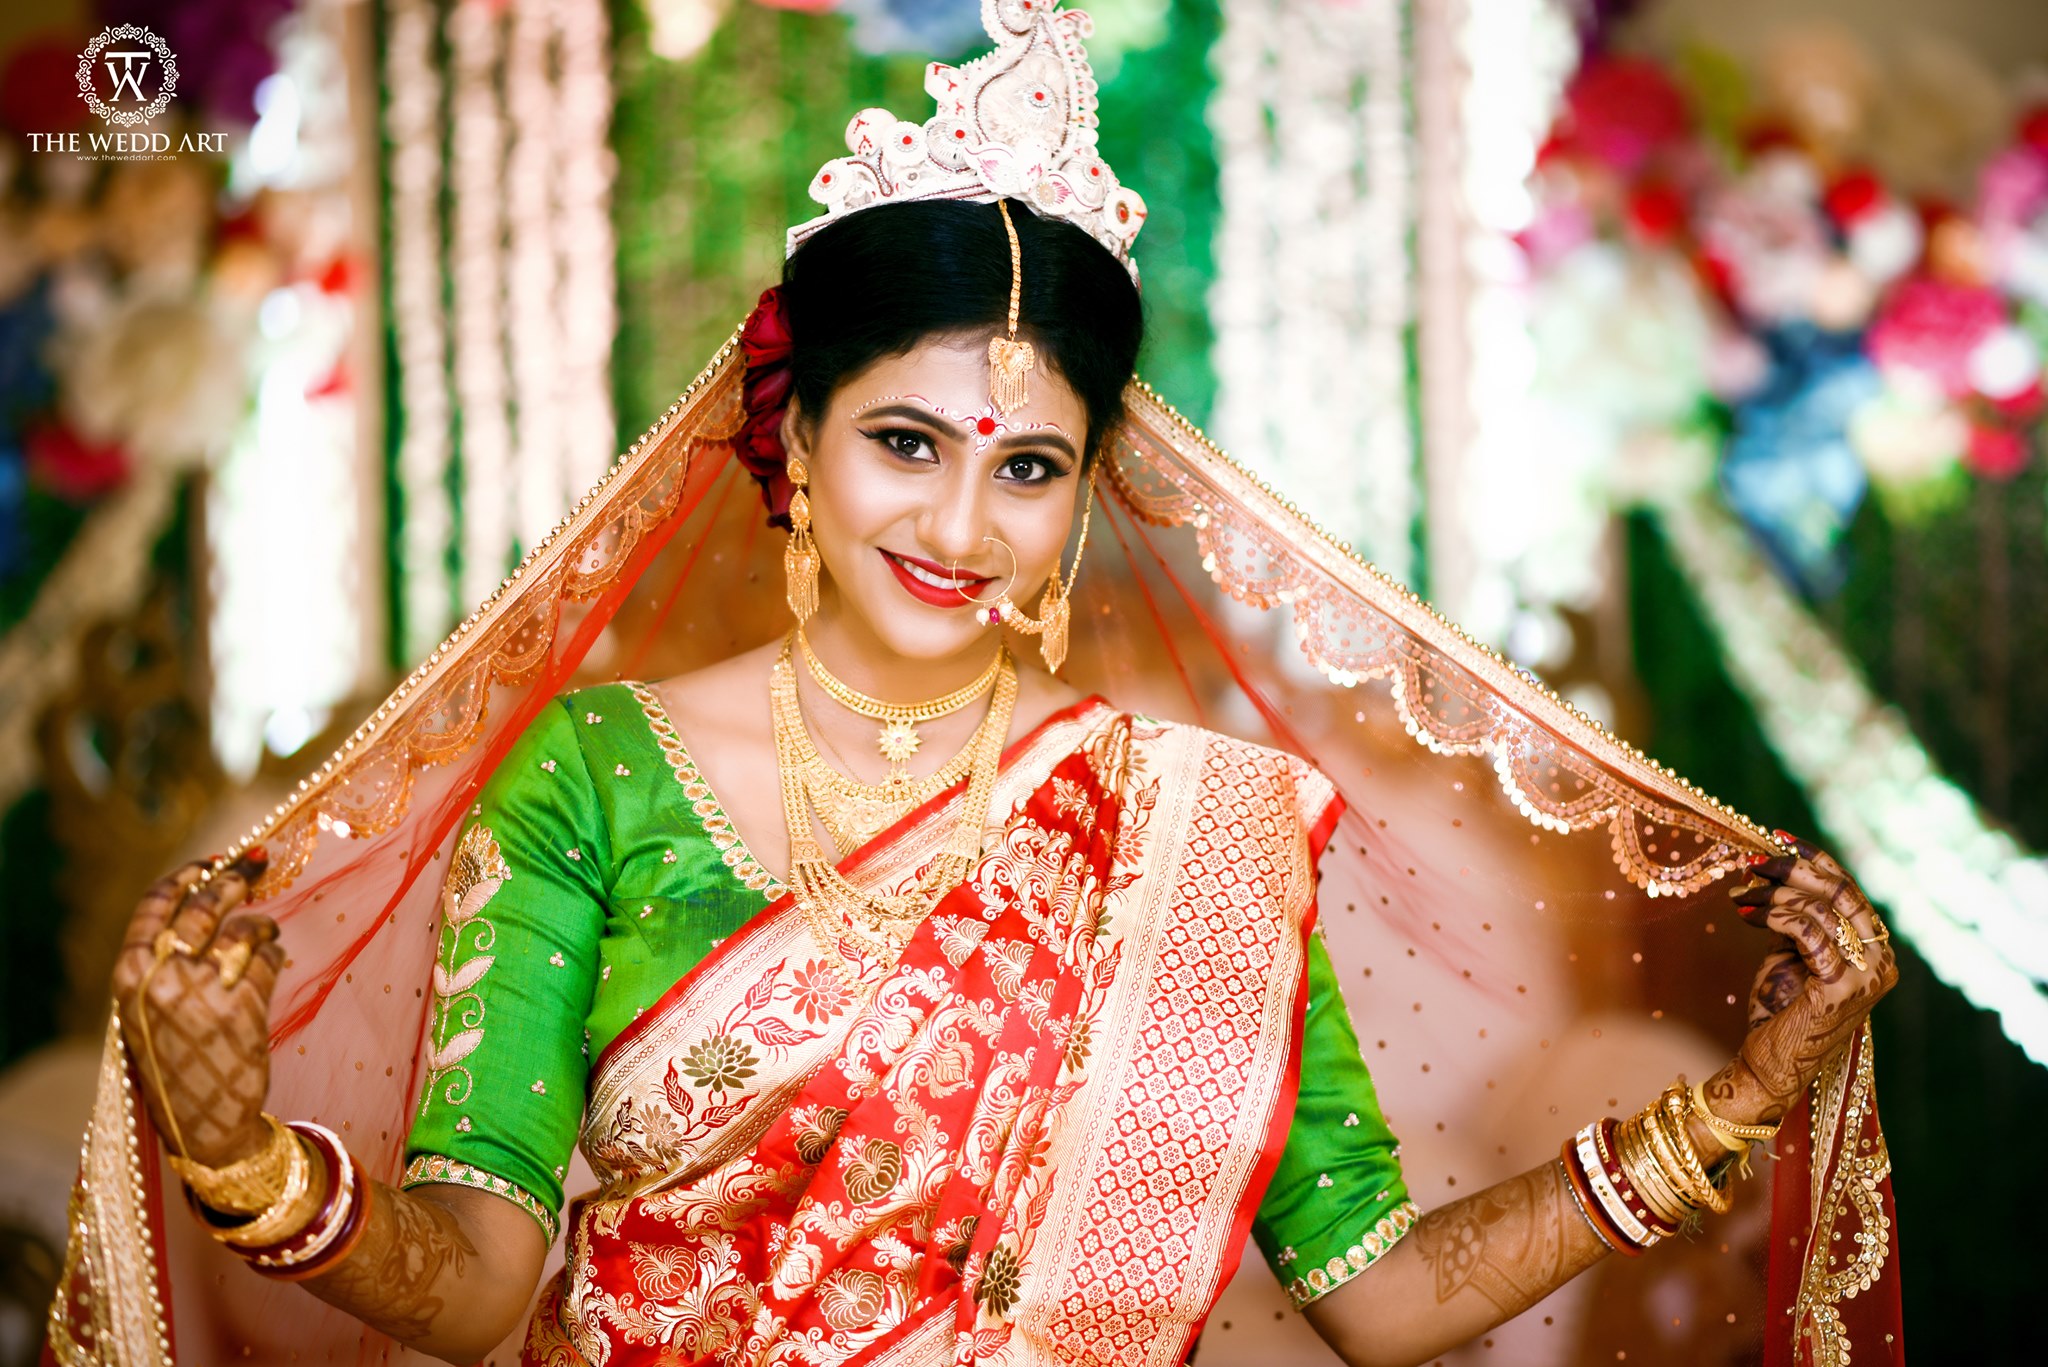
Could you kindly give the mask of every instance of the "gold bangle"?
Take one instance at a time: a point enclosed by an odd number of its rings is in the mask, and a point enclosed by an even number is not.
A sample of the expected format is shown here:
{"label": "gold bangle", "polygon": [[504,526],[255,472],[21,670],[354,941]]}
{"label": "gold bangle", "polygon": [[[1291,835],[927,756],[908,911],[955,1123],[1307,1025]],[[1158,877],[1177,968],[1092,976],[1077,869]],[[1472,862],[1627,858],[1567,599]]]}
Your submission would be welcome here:
{"label": "gold bangle", "polygon": [[1668,1225],[1678,1227],[1685,1225],[1692,1209],[1666,1179],[1663,1169],[1649,1149],[1642,1118],[1640,1114],[1622,1122],[1617,1128],[1617,1154],[1632,1185],[1661,1220]]}
{"label": "gold bangle", "polygon": [[271,1204],[250,1220],[213,1231],[216,1240],[235,1246],[261,1248],[280,1242],[303,1229],[315,1216],[325,1193],[314,1190],[312,1180],[313,1163],[302,1138],[289,1132],[292,1157],[289,1173],[283,1190]]}
{"label": "gold bangle", "polygon": [[1751,1143],[1773,1141],[1779,1129],[1779,1124],[1745,1124],[1725,1120],[1711,1110],[1706,1099],[1703,1082],[1693,1084],[1691,1090],[1691,1104],[1693,1110],[1731,1153],[1747,1154]]}
{"label": "gold bangle", "polygon": [[1663,1160],[1676,1165],[1675,1179],[1683,1184],[1685,1195],[1701,1208],[1716,1214],[1726,1213],[1732,1206],[1732,1197],[1713,1182],[1696,1150],[1684,1121],[1690,1111],[1690,1094],[1685,1088],[1675,1085],[1664,1092],[1654,1109],[1652,1126],[1653,1148]]}
{"label": "gold bangle", "polygon": [[205,1206],[226,1215],[252,1216],[270,1207],[287,1185],[296,1143],[289,1129],[276,1117],[266,1112],[261,1115],[270,1130],[269,1140],[260,1151],[223,1168],[212,1168],[186,1158],[170,1157],[170,1166]]}

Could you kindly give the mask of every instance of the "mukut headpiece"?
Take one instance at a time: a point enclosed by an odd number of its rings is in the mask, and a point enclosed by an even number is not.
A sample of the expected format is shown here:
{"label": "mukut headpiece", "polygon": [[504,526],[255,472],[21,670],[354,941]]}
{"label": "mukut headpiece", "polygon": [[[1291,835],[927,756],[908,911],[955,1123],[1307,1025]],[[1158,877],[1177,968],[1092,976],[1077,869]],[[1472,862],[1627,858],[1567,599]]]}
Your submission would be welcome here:
{"label": "mukut headpiece", "polygon": [[863,110],[849,123],[846,139],[852,155],[827,162],[810,182],[809,193],[827,212],[788,230],[787,250],[792,253],[811,234],[840,217],[882,204],[941,198],[987,203],[1015,197],[1043,216],[1068,220],[1091,234],[1136,276],[1129,249],[1147,214],[1142,197],[1122,186],[1097,151],[1097,86],[1081,43],[1093,30],[1086,12],[1061,10],[1057,0],[982,0],[983,25],[997,45],[994,51],[958,67],[932,62],[926,72],[926,87],[939,112],[920,126],[877,107]]}

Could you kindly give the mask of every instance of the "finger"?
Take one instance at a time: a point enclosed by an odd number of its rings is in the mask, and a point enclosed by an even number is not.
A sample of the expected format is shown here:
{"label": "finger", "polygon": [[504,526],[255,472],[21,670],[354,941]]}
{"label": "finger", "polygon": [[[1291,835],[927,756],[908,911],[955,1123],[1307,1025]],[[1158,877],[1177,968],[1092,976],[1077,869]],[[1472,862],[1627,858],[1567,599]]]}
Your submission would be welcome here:
{"label": "finger", "polygon": [[1809,894],[1789,888],[1783,884],[1762,883],[1752,888],[1746,888],[1731,897],[1739,914],[1748,923],[1759,928],[1768,928],[1769,915],[1774,909],[1782,907],[1804,907],[1809,909],[1813,900]]}
{"label": "finger", "polygon": [[1847,972],[1847,964],[1835,942],[1830,928],[1808,908],[1796,906],[1777,906],[1771,910],[1769,924],[1794,941],[1809,971],[1824,984],[1834,984]]}
{"label": "finger", "polygon": [[229,918],[219,928],[207,956],[217,967],[223,986],[231,989],[241,982],[254,962],[257,951],[264,945],[272,943],[278,938],[278,928],[270,917],[258,914],[244,914]]}
{"label": "finger", "polygon": [[1826,868],[1814,862],[1802,861],[1785,880],[1785,885],[1806,892],[1825,905],[1841,913],[1854,924],[1860,937],[1875,934],[1876,923],[1873,910],[1852,877],[1830,860]]}
{"label": "finger", "polygon": [[250,886],[265,866],[262,851],[260,847],[246,853],[200,888],[191,892],[171,919],[170,928],[195,956],[203,955],[223,919],[246,899]]}
{"label": "finger", "polygon": [[1792,856],[1773,856],[1755,855],[1750,858],[1747,870],[1751,877],[1767,879],[1774,882],[1783,880],[1799,862]]}
{"label": "finger", "polygon": [[180,867],[153,883],[137,906],[122,947],[120,977],[124,979],[123,990],[132,990],[134,983],[153,960],[155,941],[189,890],[197,884],[206,865],[204,861],[196,861]]}
{"label": "finger", "polygon": [[274,993],[277,981],[286,963],[287,956],[281,944],[273,940],[258,947],[254,957],[243,979],[245,989],[259,994],[267,1004]]}
{"label": "finger", "polygon": [[1772,834],[1780,843],[1794,849],[1801,858],[1812,859],[1820,853],[1818,847],[1798,835],[1777,828]]}

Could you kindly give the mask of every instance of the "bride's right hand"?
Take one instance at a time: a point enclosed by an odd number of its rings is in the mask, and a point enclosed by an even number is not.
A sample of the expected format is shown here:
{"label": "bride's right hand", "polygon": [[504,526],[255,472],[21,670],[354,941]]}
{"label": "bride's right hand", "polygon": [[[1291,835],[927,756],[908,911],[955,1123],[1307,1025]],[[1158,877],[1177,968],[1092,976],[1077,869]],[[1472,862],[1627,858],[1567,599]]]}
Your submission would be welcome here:
{"label": "bride's right hand", "polygon": [[269,1081],[269,1000],[284,960],[275,921],[256,913],[234,914],[265,867],[265,854],[258,846],[201,885],[202,864],[188,864],[157,882],[139,903],[115,969],[113,985],[127,1046],[143,1077],[143,1093],[161,1137],[169,1149],[210,1167],[226,1166],[261,1149],[270,1137],[262,1116]]}

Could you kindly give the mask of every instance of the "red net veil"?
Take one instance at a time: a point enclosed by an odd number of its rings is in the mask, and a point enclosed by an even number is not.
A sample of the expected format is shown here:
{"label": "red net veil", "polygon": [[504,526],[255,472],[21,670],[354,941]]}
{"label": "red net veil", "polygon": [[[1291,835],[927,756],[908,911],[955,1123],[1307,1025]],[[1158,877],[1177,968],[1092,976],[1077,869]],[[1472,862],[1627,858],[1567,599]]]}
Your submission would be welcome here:
{"label": "red net veil", "polygon": [[[1585,1120],[1642,1106],[1678,1072],[1704,1076],[1739,1043],[1750,976],[1765,944],[1734,917],[1718,881],[1771,841],[1756,827],[1618,742],[1316,530],[1139,384],[1103,471],[1100,518],[1078,581],[1069,679],[1124,706],[1297,751],[1329,772],[1351,804],[1323,864],[1321,919],[1417,1201],[1437,1207],[1543,1161]],[[663,679],[782,633],[781,533],[765,526],[756,488],[734,457],[743,362],[732,343],[509,579],[253,834],[272,854],[259,894],[291,956],[274,1004],[272,1111],[333,1126],[376,1177],[395,1181],[427,1052],[440,889],[451,838],[484,778],[545,700],[569,687],[616,678]],[[1639,1260],[1612,1259],[1492,1338],[1513,1362],[1847,1362],[1881,1361],[1897,1326],[1885,1157],[1872,1097],[1867,1041],[1831,1069],[1729,1217]],[[388,1362],[411,1356],[295,1287],[262,1281],[207,1239],[171,1192],[117,1032],[111,1028],[51,1333],[59,1360],[109,1363]],[[1256,1257],[1211,1323],[1203,1357],[1229,1360],[1235,1298],[1278,1295]]]}

